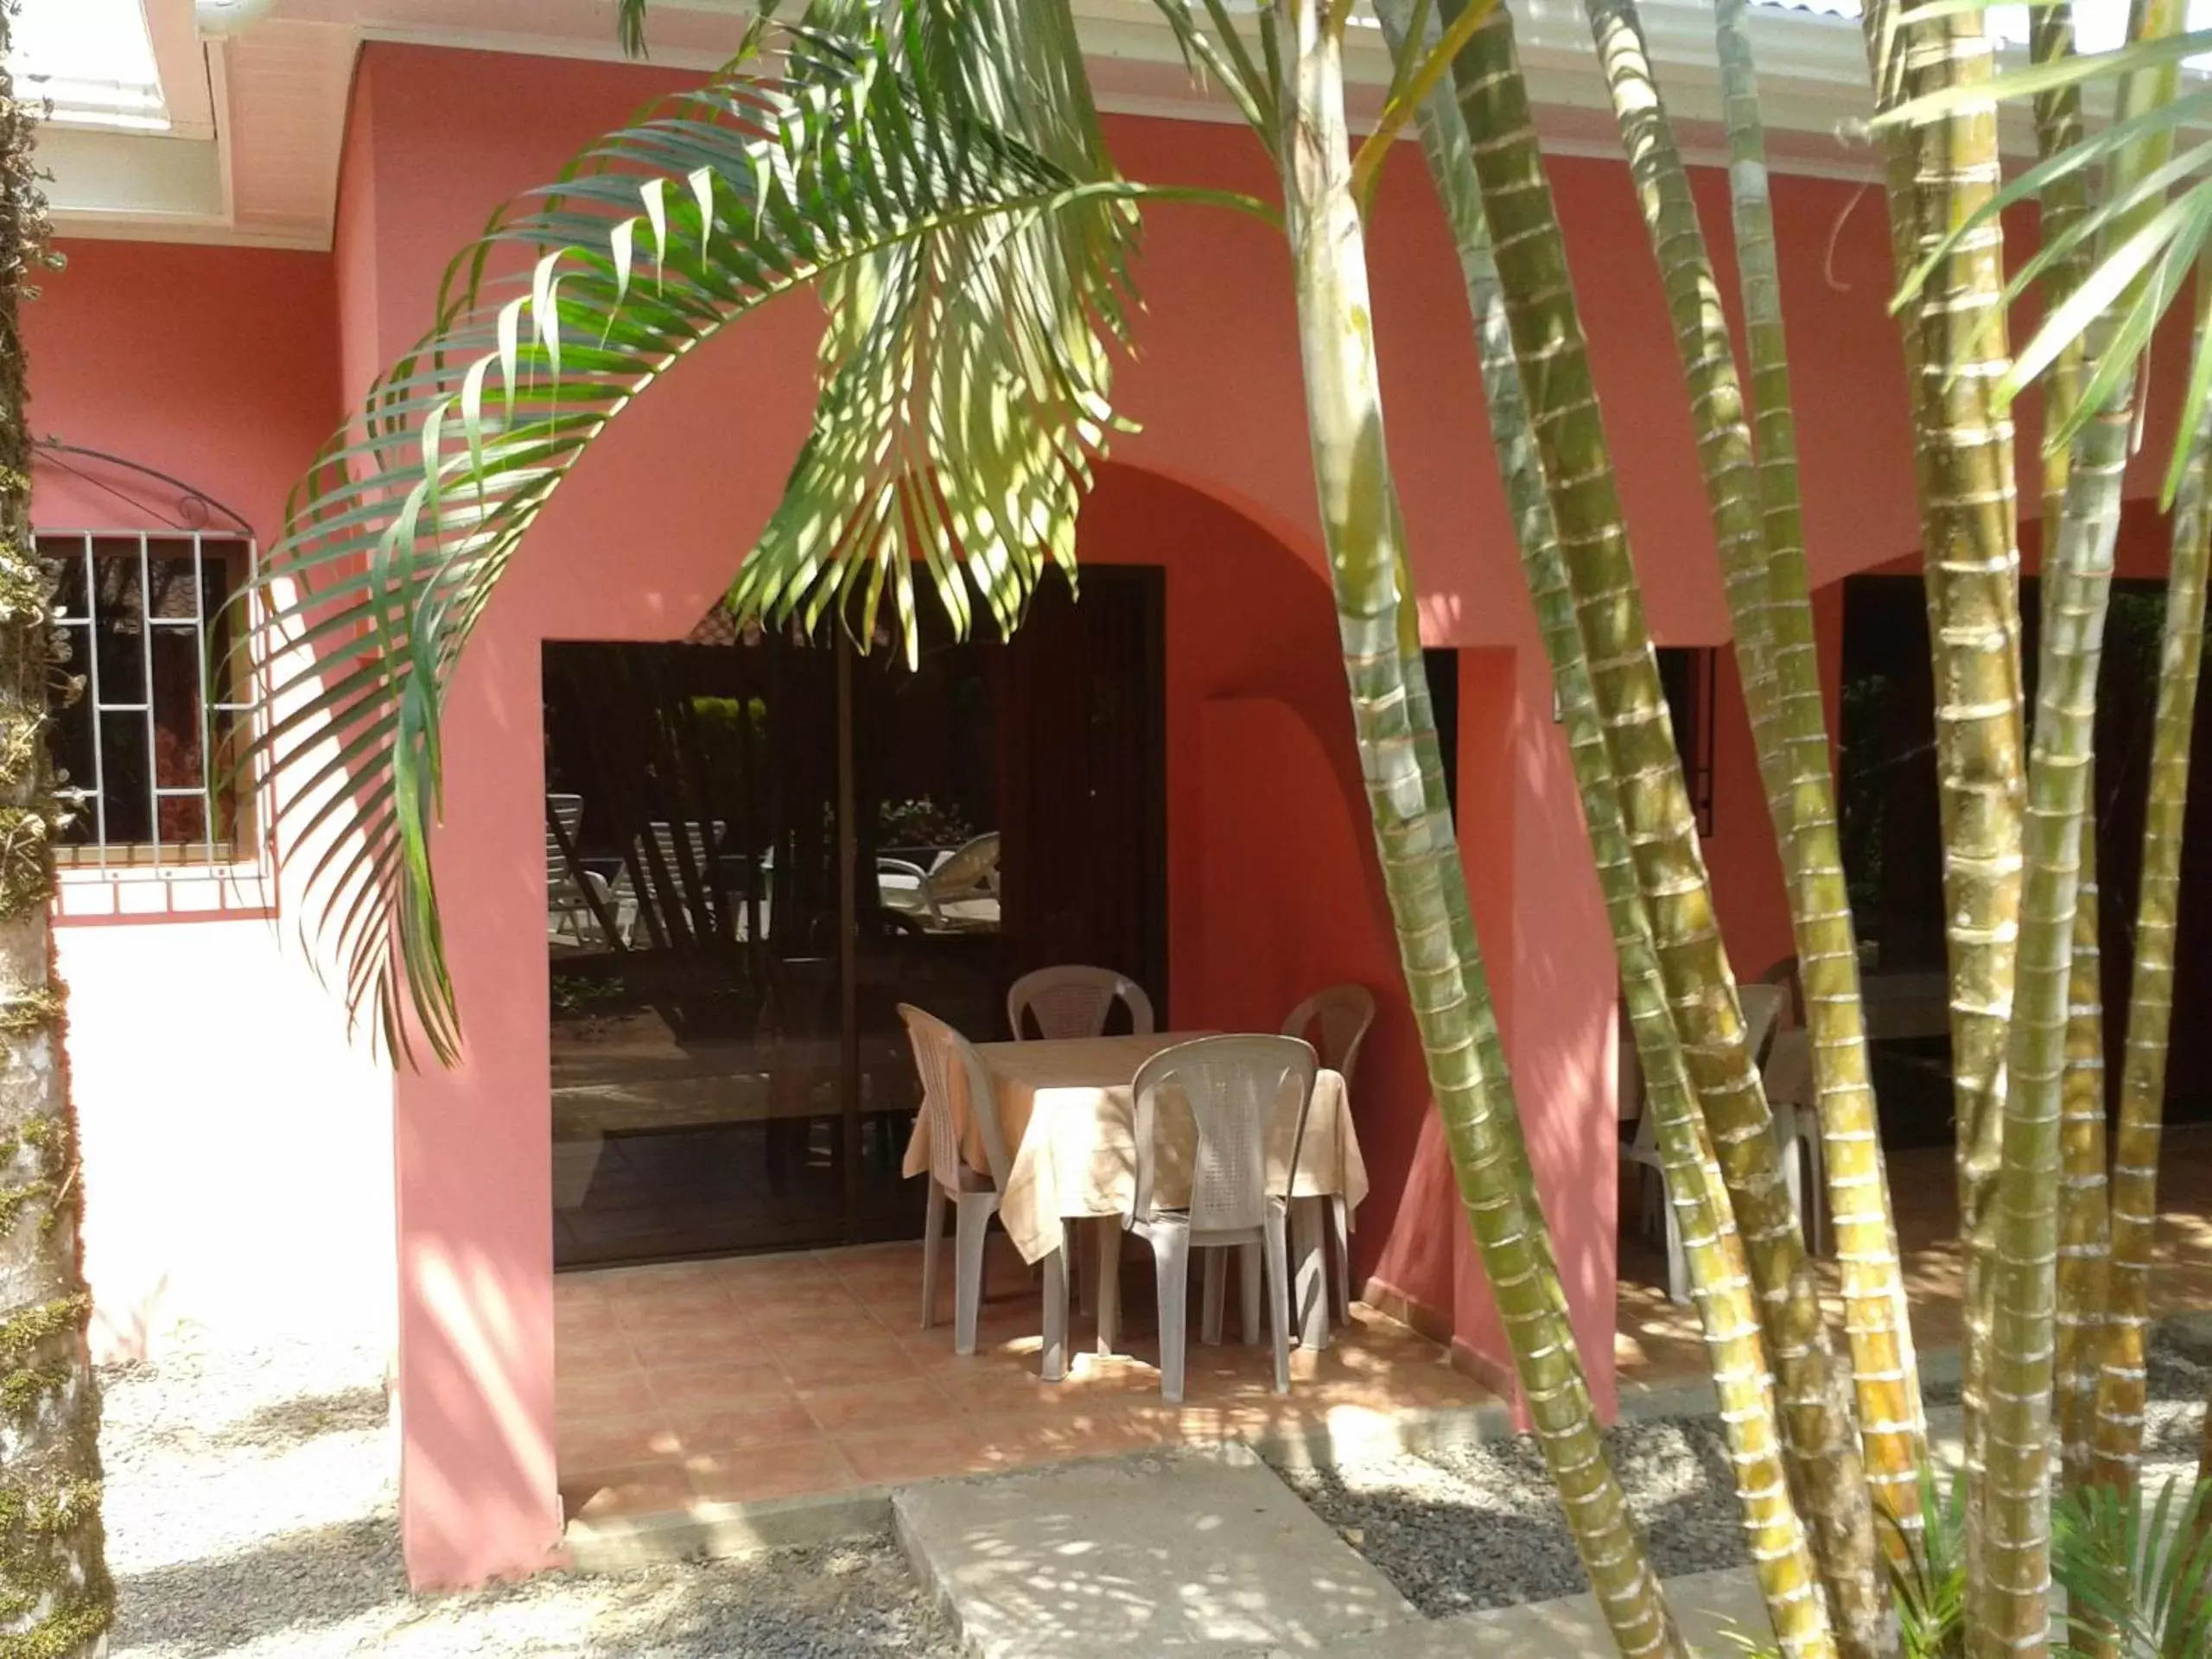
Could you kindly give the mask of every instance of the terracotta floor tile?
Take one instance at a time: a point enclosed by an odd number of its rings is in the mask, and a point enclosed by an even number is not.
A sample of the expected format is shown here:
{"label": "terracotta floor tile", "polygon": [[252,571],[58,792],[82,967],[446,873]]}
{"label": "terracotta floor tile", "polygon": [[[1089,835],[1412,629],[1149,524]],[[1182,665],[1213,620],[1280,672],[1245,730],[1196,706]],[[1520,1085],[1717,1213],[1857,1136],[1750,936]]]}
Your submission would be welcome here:
{"label": "terracotta floor tile", "polygon": [[861,1481],[870,1484],[887,1484],[976,1472],[1002,1465],[983,1437],[971,1435],[951,1421],[837,1436],[836,1444]]}
{"label": "terracotta floor tile", "polygon": [[643,1371],[634,1370],[583,1376],[556,1375],[555,1394],[556,1412],[563,1417],[613,1416],[639,1414],[657,1409],[655,1398]]}
{"label": "terracotta floor tile", "polygon": [[848,1489],[862,1482],[837,1446],[826,1438],[813,1438],[741,1450],[724,1455],[691,1455],[683,1459],[693,1492],[701,1499],[716,1502],[751,1502]]}
{"label": "terracotta floor tile", "polygon": [[630,1372],[639,1368],[639,1360],[629,1340],[610,1325],[571,1333],[556,1330],[556,1378],[578,1379]]}
{"label": "terracotta floor tile", "polygon": [[670,1413],[670,1421],[678,1445],[685,1455],[713,1455],[742,1448],[815,1438],[817,1428],[795,1393],[765,1393],[728,1405],[709,1408],[688,1408]]}
{"label": "terracotta floor tile", "polygon": [[827,1313],[830,1309],[846,1307],[858,1310],[861,1306],[846,1287],[831,1278],[804,1276],[788,1280],[764,1280],[758,1282],[741,1282],[729,1287],[732,1303],[745,1317],[755,1320],[778,1312]]}
{"label": "terracotta floor tile", "polygon": [[717,1364],[648,1372],[652,1396],[670,1413],[718,1409],[766,1396],[782,1396],[791,1392],[781,1370],[764,1361],[743,1365]]}
{"label": "terracotta floor tile", "polygon": [[629,1339],[639,1364],[649,1370],[671,1370],[713,1365],[743,1367],[768,1364],[771,1358],[759,1335],[733,1320],[724,1324],[702,1324],[683,1329],[649,1329],[631,1333]]}
{"label": "terracotta floor tile", "polygon": [[948,1395],[925,1378],[905,1375],[893,1380],[801,1390],[798,1395],[815,1426],[836,1437],[850,1433],[867,1433],[893,1425],[944,1421],[962,1415],[961,1409]]}
{"label": "terracotta floor tile", "polygon": [[615,1303],[613,1311],[616,1326],[632,1336],[646,1332],[668,1332],[709,1328],[741,1320],[743,1317],[727,1298],[686,1289],[658,1296]]}
{"label": "terracotta floor tile", "polygon": [[887,1337],[874,1342],[840,1341],[793,1343],[773,1350],[775,1362],[792,1387],[801,1391],[892,1381],[906,1377],[918,1377],[921,1375],[899,1345]]}
{"label": "terracotta floor tile", "polygon": [[868,1311],[855,1302],[809,1308],[771,1308],[756,1311],[747,1317],[766,1345],[774,1349],[841,1342],[879,1343],[893,1333]]}
{"label": "terracotta floor tile", "polygon": [[559,1467],[588,1470],[621,1467],[674,1459],[683,1448],[674,1430],[664,1414],[657,1411],[622,1416],[569,1418],[561,1421],[556,1432]]}
{"label": "terracotta floor tile", "polygon": [[671,1459],[603,1471],[562,1471],[560,1488],[567,1516],[571,1520],[594,1520],[678,1511],[689,1509],[696,1493],[683,1465]]}

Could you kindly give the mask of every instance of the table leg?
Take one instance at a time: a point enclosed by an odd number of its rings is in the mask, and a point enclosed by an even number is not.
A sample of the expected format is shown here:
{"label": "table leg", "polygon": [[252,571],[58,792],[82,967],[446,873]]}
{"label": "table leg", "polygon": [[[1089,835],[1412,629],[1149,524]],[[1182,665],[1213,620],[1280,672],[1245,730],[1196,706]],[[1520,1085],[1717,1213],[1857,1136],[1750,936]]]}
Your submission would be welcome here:
{"label": "table leg", "polygon": [[1293,1278],[1293,1321],[1301,1344],[1310,1351],[1321,1351],[1330,1344],[1329,1280],[1323,1213],[1324,1199],[1301,1197],[1290,1204],[1292,1235]]}
{"label": "table leg", "polygon": [[1065,1252],[1056,1249],[1044,1260],[1044,1326],[1040,1368],[1041,1380],[1058,1382],[1065,1378],[1069,1304]]}
{"label": "table leg", "polygon": [[1097,1325],[1097,1351],[1101,1355],[1114,1353],[1117,1341],[1120,1295],[1120,1268],[1121,1225],[1118,1218],[1109,1217],[1096,1220],[1092,1249],[1096,1256],[1096,1301]]}

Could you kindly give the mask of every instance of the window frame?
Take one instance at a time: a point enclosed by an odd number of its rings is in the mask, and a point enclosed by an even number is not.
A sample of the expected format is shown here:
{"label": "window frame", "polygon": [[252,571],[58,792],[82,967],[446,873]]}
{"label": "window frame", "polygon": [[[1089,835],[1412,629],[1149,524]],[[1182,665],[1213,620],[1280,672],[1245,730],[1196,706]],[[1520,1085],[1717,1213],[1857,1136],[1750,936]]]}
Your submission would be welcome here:
{"label": "window frame", "polygon": [[[90,780],[72,778],[66,786],[85,790],[81,810],[93,824],[87,841],[54,843],[56,871],[63,878],[169,880],[266,872],[265,766],[232,785],[232,822],[227,834],[217,836],[218,720],[230,718],[226,748],[255,729],[264,715],[257,661],[239,651],[260,624],[258,538],[245,529],[162,527],[35,527],[34,543],[41,556],[57,564],[77,558],[86,596],[84,615],[65,618],[56,603],[53,625],[70,639],[69,672],[84,677],[81,696],[69,708],[52,710],[55,722],[80,709],[90,717],[94,774]],[[162,785],[153,747],[162,728],[157,716],[152,656],[156,629],[183,632],[195,644],[204,677],[196,704],[203,780],[197,785]],[[100,545],[136,543],[143,690],[140,700],[109,703],[100,698],[98,644]],[[136,715],[143,724],[149,746],[147,784],[151,839],[112,841],[107,836],[103,720],[110,715]],[[158,617],[148,613],[156,547],[183,543],[191,544],[193,609],[188,617]],[[170,842],[160,837],[160,805],[168,799],[198,800],[201,805],[201,832],[188,841]],[[234,641],[219,661],[211,661],[209,645],[223,613],[244,595],[245,608],[233,621]],[[211,613],[207,607],[206,563],[212,556],[230,568],[224,603]],[[226,679],[219,699],[209,680],[219,674]]]}

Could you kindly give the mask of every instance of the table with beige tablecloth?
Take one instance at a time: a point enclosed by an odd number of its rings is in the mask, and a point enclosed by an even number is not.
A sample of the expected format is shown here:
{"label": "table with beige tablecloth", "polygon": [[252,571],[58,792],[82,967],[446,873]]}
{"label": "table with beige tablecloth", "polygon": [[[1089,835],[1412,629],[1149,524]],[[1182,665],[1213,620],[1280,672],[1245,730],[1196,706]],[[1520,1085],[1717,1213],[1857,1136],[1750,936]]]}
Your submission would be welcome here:
{"label": "table with beige tablecloth", "polygon": [[[1134,1200],[1136,1169],[1133,1081],[1141,1064],[1166,1047],[1210,1033],[1172,1033],[976,1045],[976,1052],[988,1080],[1012,1164],[999,1206],[1001,1224],[1026,1261],[1039,1262],[1064,1244],[1065,1219],[1125,1216]],[[1297,1158],[1293,1198],[1342,1199],[1354,1211],[1368,1193],[1368,1179],[1353,1128],[1344,1080],[1336,1071],[1320,1070]],[[1159,1123],[1159,1203],[1172,1209],[1185,1203],[1196,1131],[1185,1111],[1164,1110]],[[1297,1128],[1288,1094],[1269,1136],[1270,1179],[1279,1188]],[[929,1168],[927,1117],[919,1117],[903,1165],[910,1177]],[[975,1169],[988,1169],[972,1112],[965,1159]],[[1318,1229],[1311,1229],[1306,1255],[1320,1249]]]}

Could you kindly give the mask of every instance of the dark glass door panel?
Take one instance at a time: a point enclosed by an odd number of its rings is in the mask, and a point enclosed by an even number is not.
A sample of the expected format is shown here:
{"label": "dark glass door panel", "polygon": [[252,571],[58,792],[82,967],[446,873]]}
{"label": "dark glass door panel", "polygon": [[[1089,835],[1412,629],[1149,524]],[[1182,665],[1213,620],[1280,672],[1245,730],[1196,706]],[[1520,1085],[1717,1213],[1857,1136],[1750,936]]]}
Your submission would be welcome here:
{"label": "dark glass door panel", "polygon": [[606,1262],[813,1242],[842,1229],[842,1044],[836,993],[836,678],[831,650],[765,634],[729,645],[551,645],[545,651],[549,807],[549,950],[551,974],[556,1263]]}
{"label": "dark glass door panel", "polygon": [[750,632],[734,640],[682,645],[558,644],[545,647],[549,949],[552,988],[556,1264],[565,1266],[915,1235],[921,1194],[899,1172],[919,1097],[898,1005],[924,1007],[980,1041],[1004,1036],[1004,994],[1020,971],[1058,961],[1098,962],[1138,976],[1166,1014],[1160,574],[1118,569],[1086,575],[1081,605],[1052,578],[1016,639],[954,641],[937,607],[925,605],[918,668],[889,648],[862,652],[847,637]]}

